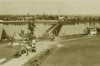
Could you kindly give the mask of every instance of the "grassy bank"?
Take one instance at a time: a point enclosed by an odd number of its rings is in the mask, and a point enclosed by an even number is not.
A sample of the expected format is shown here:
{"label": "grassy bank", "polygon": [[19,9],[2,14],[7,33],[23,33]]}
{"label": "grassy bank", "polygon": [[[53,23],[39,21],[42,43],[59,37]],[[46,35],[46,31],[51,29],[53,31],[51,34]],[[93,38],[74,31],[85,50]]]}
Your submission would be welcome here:
{"label": "grassy bank", "polygon": [[57,48],[53,53],[49,55],[46,59],[40,66],[100,66],[100,37],[96,37],[97,36],[89,38],[78,39],[80,40],[69,41],[65,41],[58,43],[62,45],[63,45],[63,47]]}
{"label": "grassy bank", "polygon": [[3,47],[4,46],[0,47],[0,59],[5,58],[7,59],[5,61],[0,64],[2,64],[10,60],[14,57],[15,53],[20,50],[20,47],[13,47],[7,46]]}
{"label": "grassy bank", "polygon": [[[30,21],[4,21],[0,22],[0,24],[4,24],[9,25],[7,24],[12,24],[19,25],[26,24]],[[35,20],[35,23],[45,23],[43,24],[47,23],[54,24],[58,22],[57,20]]]}
{"label": "grassy bank", "polygon": [[78,38],[87,37],[89,35],[79,34],[73,34],[75,35],[71,35],[59,36],[62,40],[65,39],[69,39]]}

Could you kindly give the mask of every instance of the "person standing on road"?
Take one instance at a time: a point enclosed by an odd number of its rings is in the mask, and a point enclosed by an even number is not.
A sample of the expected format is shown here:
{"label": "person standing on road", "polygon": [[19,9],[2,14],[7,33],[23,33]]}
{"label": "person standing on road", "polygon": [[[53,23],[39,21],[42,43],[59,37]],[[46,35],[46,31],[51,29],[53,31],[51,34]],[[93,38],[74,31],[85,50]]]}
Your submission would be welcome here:
{"label": "person standing on road", "polygon": [[32,42],[32,51],[36,51],[36,39],[33,39]]}
{"label": "person standing on road", "polygon": [[28,47],[26,43],[25,48],[26,52],[26,56],[28,56]]}
{"label": "person standing on road", "polygon": [[53,41],[54,41],[55,37],[55,36],[52,32],[49,37],[51,38],[48,40]]}

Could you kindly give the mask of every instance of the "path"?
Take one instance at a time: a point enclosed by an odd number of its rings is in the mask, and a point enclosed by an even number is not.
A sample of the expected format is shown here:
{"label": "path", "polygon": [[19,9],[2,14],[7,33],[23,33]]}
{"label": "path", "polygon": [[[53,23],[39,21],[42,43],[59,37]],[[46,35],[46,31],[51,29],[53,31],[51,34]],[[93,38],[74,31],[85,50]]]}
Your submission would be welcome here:
{"label": "path", "polygon": [[29,60],[33,57],[36,56],[36,55],[49,47],[54,44],[54,42],[46,41],[41,41],[43,42],[39,42],[36,44],[37,50],[38,51],[31,53],[33,52],[29,52],[29,55],[27,57],[26,54],[24,54],[20,57],[18,58],[14,58],[11,60],[2,65],[0,65],[1,66],[20,66],[27,62]]}

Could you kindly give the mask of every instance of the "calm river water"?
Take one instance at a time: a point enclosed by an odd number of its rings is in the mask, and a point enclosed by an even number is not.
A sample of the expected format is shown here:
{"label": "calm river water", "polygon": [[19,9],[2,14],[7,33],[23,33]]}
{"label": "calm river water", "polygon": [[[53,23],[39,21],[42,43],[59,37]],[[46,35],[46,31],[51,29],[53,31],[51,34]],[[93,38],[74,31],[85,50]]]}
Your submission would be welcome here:
{"label": "calm river water", "polygon": [[[82,34],[84,29],[88,27],[89,27],[89,23],[85,23],[87,24],[82,24],[68,25],[63,25],[60,32],[59,31],[59,36],[68,35],[78,34]],[[28,31],[27,27],[28,28],[27,24],[25,25],[19,25],[7,24],[9,25],[0,24],[0,36],[2,32],[3,27],[4,28],[7,34],[12,35],[13,35],[14,32],[16,34],[15,37],[17,39],[21,38],[18,33],[22,30],[20,29],[25,30],[26,34]],[[36,24],[35,33],[36,36],[38,37],[43,35],[49,27],[53,26],[52,25],[40,24]],[[100,27],[100,24],[98,23],[95,24],[96,27]]]}

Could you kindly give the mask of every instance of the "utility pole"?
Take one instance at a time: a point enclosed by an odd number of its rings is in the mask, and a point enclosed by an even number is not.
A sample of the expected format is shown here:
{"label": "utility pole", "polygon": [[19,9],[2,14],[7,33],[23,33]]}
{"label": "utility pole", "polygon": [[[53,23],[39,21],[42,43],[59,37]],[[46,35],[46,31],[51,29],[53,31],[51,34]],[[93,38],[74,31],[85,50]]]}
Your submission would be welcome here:
{"label": "utility pole", "polygon": [[59,9],[59,18],[60,16],[60,7]]}

